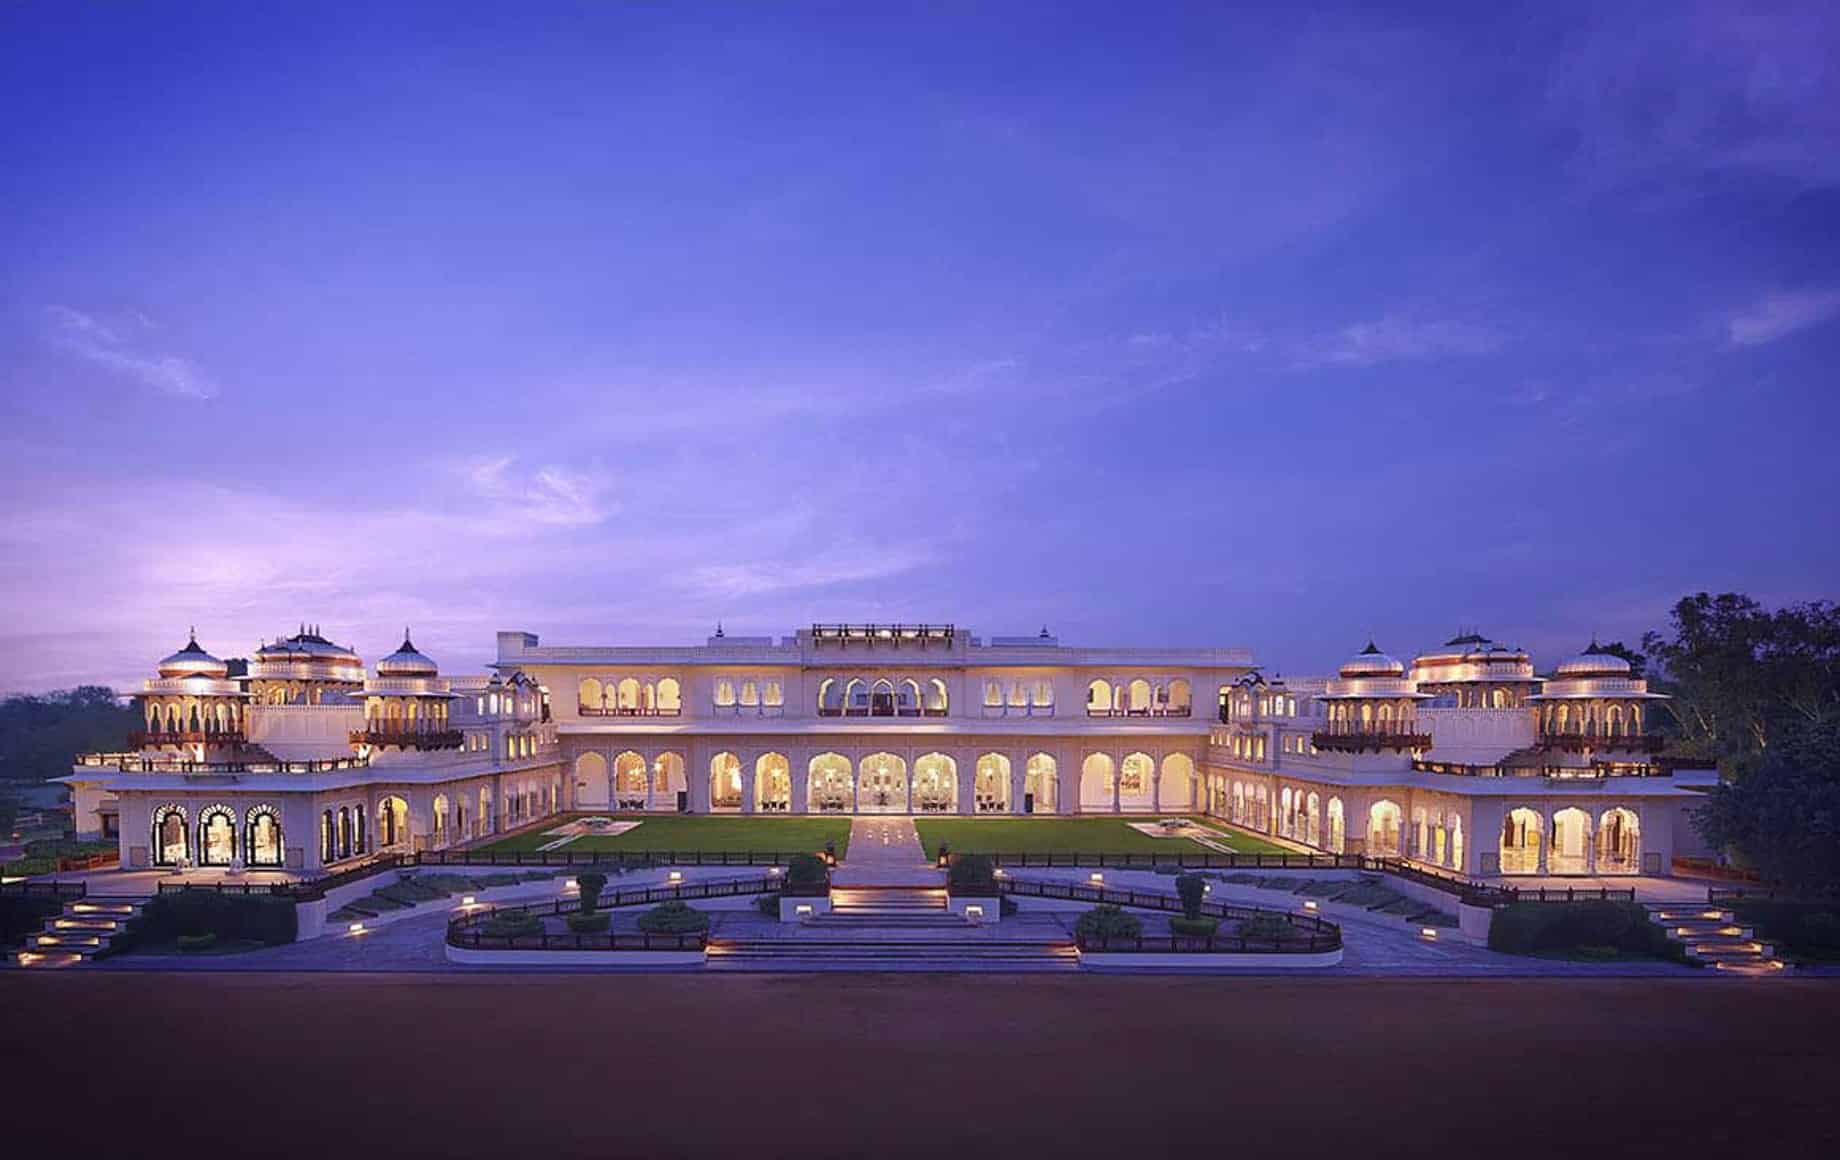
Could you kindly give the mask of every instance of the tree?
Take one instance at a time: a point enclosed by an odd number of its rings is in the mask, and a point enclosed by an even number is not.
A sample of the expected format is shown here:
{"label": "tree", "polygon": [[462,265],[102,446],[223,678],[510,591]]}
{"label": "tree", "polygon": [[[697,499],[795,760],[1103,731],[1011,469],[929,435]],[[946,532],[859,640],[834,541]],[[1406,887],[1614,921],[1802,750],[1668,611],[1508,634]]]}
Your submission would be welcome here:
{"label": "tree", "polygon": [[1741,779],[1724,781],[1710,792],[1707,802],[1692,815],[1700,834],[1715,847],[1732,850],[1770,882],[1813,891],[1840,890],[1840,721],[1830,719],[1790,731],[1766,751],[1759,765]]}
{"label": "tree", "polygon": [[0,702],[0,778],[37,781],[69,774],[75,754],[88,751],[123,751],[130,732],[141,727],[142,717],[133,707],[124,704],[112,689],[100,686],[81,686],[73,689],[40,694],[10,696]]}
{"label": "tree", "polygon": [[1178,875],[1175,882],[1184,912],[1184,917],[1193,922],[1201,917],[1201,907],[1207,887],[1205,879],[1202,875],[1190,872]]}
{"label": "tree", "polygon": [[1728,592],[1715,597],[1703,592],[1680,600],[1671,612],[1672,636],[1651,632],[1642,641],[1658,670],[1657,689],[1673,698],[1663,704],[1677,736],[1671,748],[1678,757],[1715,762],[1727,776],[1743,776],[1758,765],[1769,747],[1786,735],[1840,716],[1840,608],[1829,602],[1793,605],[1772,612],[1747,596]]}
{"label": "tree", "polygon": [[577,876],[580,899],[580,911],[585,914],[591,914],[595,912],[600,894],[607,882],[607,874],[597,871],[588,871]]}

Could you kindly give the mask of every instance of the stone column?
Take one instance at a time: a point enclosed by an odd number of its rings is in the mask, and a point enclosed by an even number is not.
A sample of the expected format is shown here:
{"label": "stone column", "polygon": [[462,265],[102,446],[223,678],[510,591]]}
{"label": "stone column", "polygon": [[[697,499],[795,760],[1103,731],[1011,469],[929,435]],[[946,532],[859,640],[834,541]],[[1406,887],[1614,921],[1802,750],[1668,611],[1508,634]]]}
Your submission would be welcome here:
{"label": "stone column", "polygon": [[1019,816],[1023,812],[1024,797],[1026,790],[1026,755],[1010,754],[1009,796],[1008,813]]}
{"label": "stone column", "polygon": [[1121,797],[1122,763],[1114,760],[1112,766],[1112,782],[1111,813],[1115,815],[1121,813]]}
{"label": "stone column", "polygon": [[761,755],[753,752],[749,759],[743,761],[741,771],[742,800],[740,809],[743,815],[752,815],[756,808],[756,786],[757,764]]}
{"label": "stone column", "polygon": [[804,814],[809,812],[808,781],[809,777],[809,756],[796,748],[789,751],[790,776],[792,800],[787,813],[794,814]]}
{"label": "stone column", "polygon": [[961,815],[972,815],[976,813],[975,792],[976,766],[976,756],[966,760],[960,760],[957,765],[957,812]]}

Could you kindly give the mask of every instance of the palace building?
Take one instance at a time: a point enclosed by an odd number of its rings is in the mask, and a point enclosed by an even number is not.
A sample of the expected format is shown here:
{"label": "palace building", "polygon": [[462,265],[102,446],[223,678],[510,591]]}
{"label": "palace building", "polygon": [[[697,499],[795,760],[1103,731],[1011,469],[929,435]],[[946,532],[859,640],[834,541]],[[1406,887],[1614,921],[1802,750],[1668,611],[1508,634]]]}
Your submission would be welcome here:
{"label": "palace building", "polygon": [[491,675],[448,677],[408,639],[367,673],[359,655],[309,627],[258,648],[242,673],[189,638],[135,697],[146,721],[132,752],[81,755],[70,777],[81,831],[119,838],[123,867],[272,868],[317,875],[386,851],[439,850],[521,827],[563,810],[757,814],[1162,815],[1205,812],[1299,850],[1400,857],[1465,875],[1668,873],[1686,807],[1713,775],[1669,768],[1652,731],[1654,695],[1621,658],[1592,646],[1541,678],[1526,653],[1469,633],[1404,663],[1370,643],[1329,679],[1268,679],[1245,649],[1071,647],[1049,635],[979,638],[948,624],[815,625],[781,639],[724,635],[687,647],[542,646],[534,634],[501,631]]}

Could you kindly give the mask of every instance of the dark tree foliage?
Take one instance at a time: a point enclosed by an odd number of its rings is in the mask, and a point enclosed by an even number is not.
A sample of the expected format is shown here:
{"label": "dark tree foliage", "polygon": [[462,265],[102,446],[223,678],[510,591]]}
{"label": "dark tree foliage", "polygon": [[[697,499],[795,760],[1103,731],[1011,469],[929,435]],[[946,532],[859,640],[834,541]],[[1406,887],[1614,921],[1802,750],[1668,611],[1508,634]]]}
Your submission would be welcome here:
{"label": "dark tree foliage", "polygon": [[92,751],[123,751],[127,746],[129,732],[141,727],[141,716],[132,706],[122,703],[112,689],[100,686],[82,686],[50,693],[12,696],[0,701],[0,778],[36,781],[68,774],[75,754]]}
{"label": "dark tree foliage", "polygon": [[1735,852],[1767,880],[1800,889],[1821,892],[1840,890],[1840,720],[1831,719],[1791,731],[1767,749],[1760,763],[1742,778],[1724,781],[1710,792],[1707,803],[1695,812],[1692,820],[1709,843]]}
{"label": "dark tree foliage", "polygon": [[1714,596],[1703,593],[1681,599],[1671,611],[1672,634],[1648,633],[1642,641],[1656,668],[1656,688],[1673,698],[1663,704],[1677,734],[1671,749],[1679,757],[1716,763],[1728,777],[1742,777],[1760,764],[1771,747],[1786,738],[1840,717],[1840,608],[1829,602],[1794,605],[1771,611],[1749,597],[1731,593]]}
{"label": "dark tree foliage", "polygon": [[1201,908],[1207,888],[1206,879],[1198,873],[1183,873],[1176,878],[1175,883],[1185,916],[1190,921],[1198,920],[1201,916]]}

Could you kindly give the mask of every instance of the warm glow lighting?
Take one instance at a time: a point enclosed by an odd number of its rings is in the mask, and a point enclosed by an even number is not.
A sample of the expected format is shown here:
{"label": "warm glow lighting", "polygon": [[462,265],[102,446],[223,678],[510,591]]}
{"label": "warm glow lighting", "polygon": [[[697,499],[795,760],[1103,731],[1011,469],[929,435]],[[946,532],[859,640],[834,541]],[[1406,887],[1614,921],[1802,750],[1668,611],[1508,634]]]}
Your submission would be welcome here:
{"label": "warm glow lighting", "polygon": [[465,895],[462,900],[462,906],[469,907],[476,905],[476,897],[472,895]]}
{"label": "warm glow lighting", "polygon": [[365,933],[365,929],[362,922],[352,922],[348,928],[348,933],[355,935],[359,935]]}
{"label": "warm glow lighting", "polygon": [[795,907],[795,916],[802,918],[811,917],[813,913],[813,907],[808,904],[800,904]]}
{"label": "warm glow lighting", "polygon": [[575,890],[579,889],[577,880],[573,878],[569,878],[564,881],[563,886],[563,891]]}
{"label": "warm glow lighting", "polygon": [[1303,902],[1303,908],[1307,911],[1314,912],[1319,909],[1319,904],[1314,900],[1307,900]]}
{"label": "warm glow lighting", "polygon": [[1427,927],[1422,927],[1420,933],[1421,937],[1427,940],[1436,940],[1438,936],[1438,932],[1435,928]]}
{"label": "warm glow lighting", "polygon": [[1102,884],[1104,880],[1102,872],[1094,872],[1089,875],[1089,880],[1094,884]]}
{"label": "warm glow lighting", "polygon": [[768,871],[769,875],[776,876],[782,873],[782,868],[775,866],[774,867],[770,867]]}
{"label": "warm glow lighting", "polygon": [[668,875],[668,880],[674,883],[682,881],[683,877],[682,872],[677,870],[671,870]]}
{"label": "warm glow lighting", "polygon": [[984,908],[980,905],[968,905],[965,909],[965,915],[967,920],[980,921],[984,915]]}

